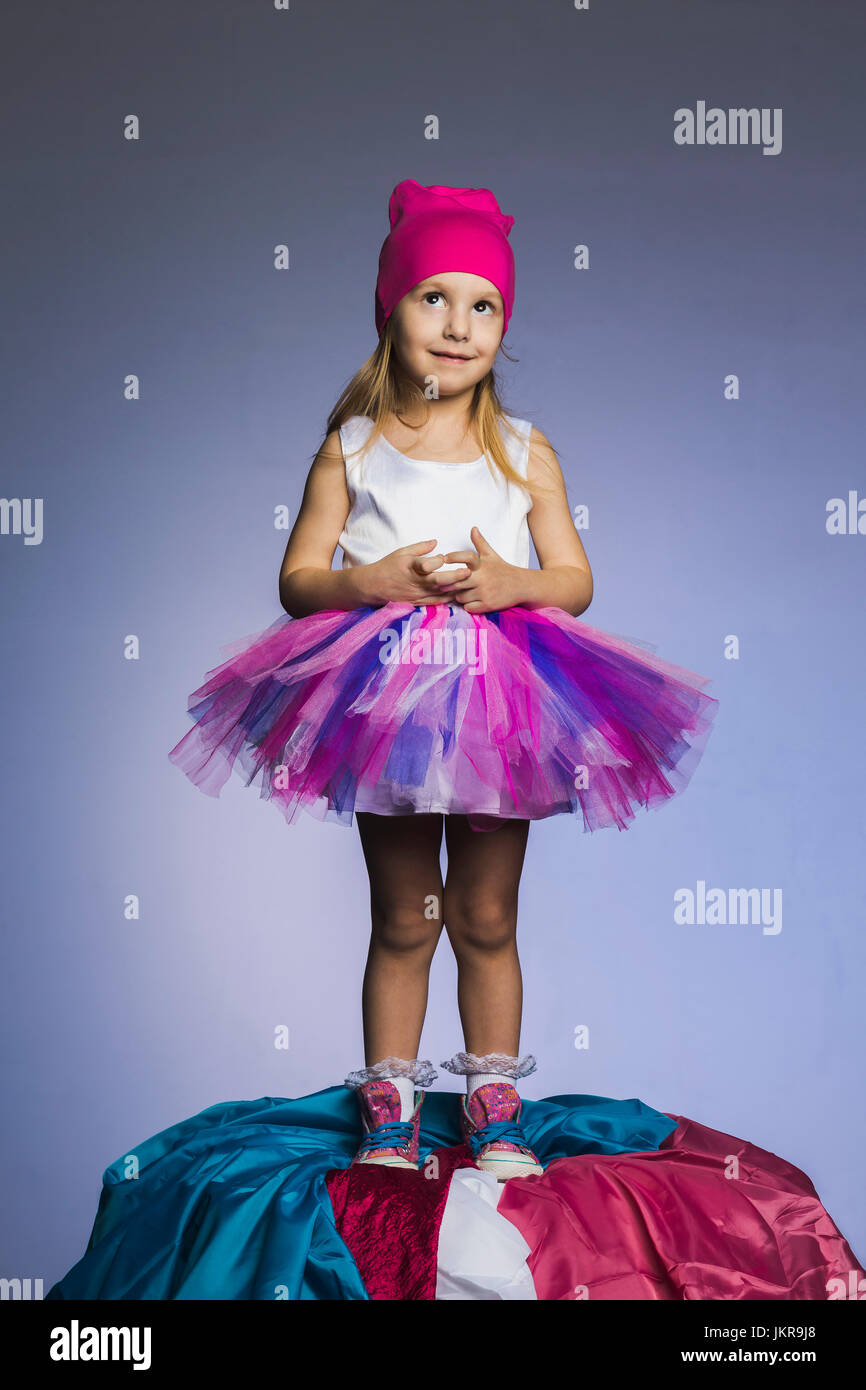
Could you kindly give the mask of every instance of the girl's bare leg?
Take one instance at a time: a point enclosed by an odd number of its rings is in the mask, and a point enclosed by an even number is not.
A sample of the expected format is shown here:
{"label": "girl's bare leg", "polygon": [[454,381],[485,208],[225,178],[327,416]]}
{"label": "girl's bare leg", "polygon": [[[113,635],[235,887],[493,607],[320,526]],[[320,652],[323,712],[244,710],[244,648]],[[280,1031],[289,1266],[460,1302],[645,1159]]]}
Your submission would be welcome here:
{"label": "girl's bare leg", "polygon": [[509,820],[490,833],[472,831],[465,816],[447,816],[444,821],[448,861],[444,890],[444,925],[458,964],[458,1003],[466,1051],[481,1055],[499,1051],[509,1056],[518,1055],[522,1007],[522,979],[516,941],[518,892],[530,824],[528,820]]}
{"label": "girl's bare leg", "polygon": [[391,1056],[412,1060],[418,1053],[427,1004],[430,965],[442,930],[443,883],[439,861],[443,827],[441,814],[411,814],[403,816],[387,816],[366,812],[355,812],[370,882],[371,936],[362,990],[362,1010],[366,1067]]}

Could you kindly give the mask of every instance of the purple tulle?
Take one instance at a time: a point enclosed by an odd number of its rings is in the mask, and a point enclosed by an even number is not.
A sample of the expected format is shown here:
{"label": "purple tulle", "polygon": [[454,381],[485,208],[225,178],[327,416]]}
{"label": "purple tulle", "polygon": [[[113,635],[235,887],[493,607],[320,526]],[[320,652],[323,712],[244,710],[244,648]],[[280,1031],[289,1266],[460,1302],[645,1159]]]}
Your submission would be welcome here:
{"label": "purple tulle", "polygon": [[637,806],[652,807],[683,791],[703,753],[719,701],[703,692],[710,680],[658,658],[651,646],[596,629],[556,607],[471,614],[459,605],[389,605],[318,612],[299,620],[283,614],[267,630],[222,649],[229,655],[187,702],[194,725],[168,755],[203,792],[217,796],[234,768],[249,784],[260,777],[261,795],[274,800],[290,823],[300,808],[319,819],[351,825],[356,810],[392,815],[437,812],[466,815],[474,830],[491,830],[510,818],[538,819],[560,813],[582,814],[584,830],[627,826]]}

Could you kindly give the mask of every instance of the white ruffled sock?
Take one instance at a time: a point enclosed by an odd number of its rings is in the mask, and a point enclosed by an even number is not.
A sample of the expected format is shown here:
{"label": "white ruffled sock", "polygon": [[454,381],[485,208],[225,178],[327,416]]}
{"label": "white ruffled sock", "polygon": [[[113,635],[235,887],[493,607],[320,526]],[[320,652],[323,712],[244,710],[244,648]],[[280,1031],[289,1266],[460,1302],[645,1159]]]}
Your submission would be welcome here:
{"label": "white ruffled sock", "polygon": [[[468,1052],[458,1052],[449,1059],[443,1060],[440,1065],[453,1074],[466,1076],[468,1098],[481,1085],[492,1083],[510,1084],[517,1088],[519,1078],[530,1075],[537,1069],[537,1062],[532,1053],[519,1057],[497,1052],[478,1055]],[[497,1065],[504,1069],[500,1072],[494,1070]]]}
{"label": "white ruffled sock", "polygon": [[350,1072],[344,1081],[344,1085],[357,1089],[371,1081],[389,1079],[396,1087],[400,1096],[400,1121],[412,1119],[415,1106],[415,1093],[417,1089],[425,1090],[436,1078],[437,1074],[430,1061],[425,1059],[406,1059],[389,1056],[372,1065]]}

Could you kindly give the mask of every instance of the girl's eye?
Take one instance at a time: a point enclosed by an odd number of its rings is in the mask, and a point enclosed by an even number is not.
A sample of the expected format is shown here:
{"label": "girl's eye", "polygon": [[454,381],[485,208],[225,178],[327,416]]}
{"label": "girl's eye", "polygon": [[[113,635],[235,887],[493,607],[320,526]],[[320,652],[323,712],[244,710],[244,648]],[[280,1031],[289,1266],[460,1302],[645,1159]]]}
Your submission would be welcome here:
{"label": "girl's eye", "polygon": [[[442,298],[441,292],[435,291],[431,291],[424,294],[424,301],[429,303],[433,300]],[[474,307],[485,306],[488,311],[493,312],[493,306],[491,302],[486,300],[478,300]]]}

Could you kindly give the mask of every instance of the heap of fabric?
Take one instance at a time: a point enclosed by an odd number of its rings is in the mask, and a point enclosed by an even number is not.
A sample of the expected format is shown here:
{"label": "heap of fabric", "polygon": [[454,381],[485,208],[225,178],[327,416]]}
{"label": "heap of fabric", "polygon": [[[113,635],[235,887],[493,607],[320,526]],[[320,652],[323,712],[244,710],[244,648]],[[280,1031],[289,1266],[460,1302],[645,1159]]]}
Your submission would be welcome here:
{"label": "heap of fabric", "polygon": [[296,1099],[267,1098],[217,1104],[131,1148],[139,1167],[132,1178],[127,1154],[107,1168],[87,1253],[47,1293],[47,1299],[256,1299],[827,1300],[865,1273],[804,1173],[773,1153],[685,1118],[655,1110],[640,1101],[571,1094],[523,1101],[522,1125],[546,1172],[500,1184],[477,1168],[459,1136],[456,1095],[429,1091],[424,1100],[419,1172],[350,1164],[361,1135],[356,1098],[342,1085]]}

